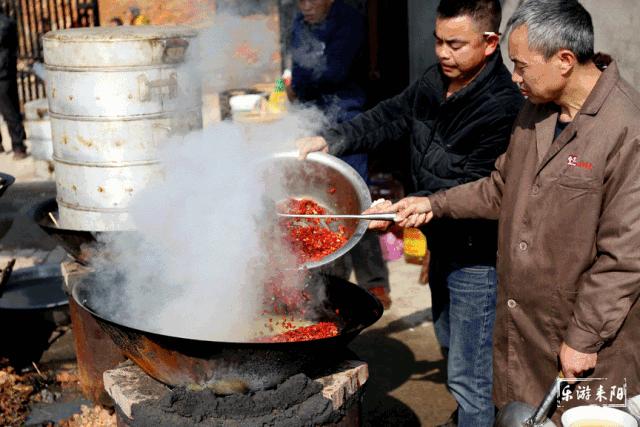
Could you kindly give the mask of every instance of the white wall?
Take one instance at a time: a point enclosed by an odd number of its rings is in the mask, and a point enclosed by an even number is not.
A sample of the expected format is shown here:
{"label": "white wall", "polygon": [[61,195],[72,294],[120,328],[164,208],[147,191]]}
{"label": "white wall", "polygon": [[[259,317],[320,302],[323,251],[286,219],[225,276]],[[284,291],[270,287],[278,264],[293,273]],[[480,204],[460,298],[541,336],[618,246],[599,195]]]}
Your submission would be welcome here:
{"label": "white wall", "polygon": [[408,20],[409,40],[410,80],[412,82],[419,78],[428,67],[436,62],[435,51],[435,47],[433,34],[435,27],[435,19],[438,0],[408,0]]}
{"label": "white wall", "polygon": [[[596,52],[600,51],[611,55],[619,65],[622,75],[640,91],[640,0],[581,0],[581,2],[590,13],[594,22],[595,38],[595,48]],[[503,28],[515,9],[519,0],[503,0]],[[506,39],[502,44],[503,54],[510,70],[512,66],[508,58]]]}

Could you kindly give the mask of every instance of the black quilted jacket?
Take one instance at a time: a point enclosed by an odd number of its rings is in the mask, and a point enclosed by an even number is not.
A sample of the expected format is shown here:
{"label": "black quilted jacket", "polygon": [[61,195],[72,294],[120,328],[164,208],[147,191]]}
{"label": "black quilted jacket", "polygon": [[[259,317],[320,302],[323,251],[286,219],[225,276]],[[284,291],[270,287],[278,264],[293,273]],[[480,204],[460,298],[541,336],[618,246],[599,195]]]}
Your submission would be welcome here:
{"label": "black quilted jacket", "polygon": [[[403,92],[395,97],[382,102],[372,109],[324,133],[333,155],[342,155],[371,151],[385,144],[392,144],[403,136],[410,135],[411,172],[414,195],[427,195],[490,175],[498,156],[506,151],[512,127],[523,100],[498,50],[490,59],[487,65],[473,82],[447,99],[445,95],[448,83],[437,64],[429,68],[422,77]],[[462,265],[484,264],[494,266],[497,247],[497,225],[496,221],[438,219],[424,228],[432,254]]]}

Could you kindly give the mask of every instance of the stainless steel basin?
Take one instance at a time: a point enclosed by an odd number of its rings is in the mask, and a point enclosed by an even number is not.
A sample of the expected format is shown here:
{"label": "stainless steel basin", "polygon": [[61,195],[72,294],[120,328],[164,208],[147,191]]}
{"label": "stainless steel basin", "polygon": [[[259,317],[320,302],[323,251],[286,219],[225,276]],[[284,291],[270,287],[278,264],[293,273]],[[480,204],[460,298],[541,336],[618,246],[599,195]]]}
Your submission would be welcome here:
{"label": "stainless steel basin", "polygon": [[[267,193],[275,202],[289,198],[311,198],[327,209],[330,213],[349,214],[359,214],[371,205],[371,198],[369,190],[363,179],[350,165],[336,157],[323,153],[312,153],[303,161],[299,160],[297,151],[276,153],[268,160],[266,177]],[[357,220],[341,220],[341,224],[345,225],[348,241],[342,248],[320,260],[306,263],[301,267],[311,269],[323,266],[342,256],[355,246],[365,233],[368,225],[367,221]]]}

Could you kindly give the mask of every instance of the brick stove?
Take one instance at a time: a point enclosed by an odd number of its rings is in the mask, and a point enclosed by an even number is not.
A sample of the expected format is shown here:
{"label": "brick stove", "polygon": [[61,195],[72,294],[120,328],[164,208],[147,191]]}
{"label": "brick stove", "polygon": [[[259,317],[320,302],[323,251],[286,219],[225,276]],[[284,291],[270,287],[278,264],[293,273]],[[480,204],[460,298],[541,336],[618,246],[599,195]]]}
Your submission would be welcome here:
{"label": "brick stove", "polygon": [[368,366],[365,362],[356,360],[346,360],[309,377],[303,374],[294,375],[273,389],[244,394],[216,396],[211,390],[179,387],[172,389],[152,378],[131,362],[126,362],[104,373],[104,383],[106,391],[114,401],[117,414],[118,427],[170,426],[174,427],[189,426],[300,426],[313,425],[349,427],[359,425],[364,386],[368,378]]}

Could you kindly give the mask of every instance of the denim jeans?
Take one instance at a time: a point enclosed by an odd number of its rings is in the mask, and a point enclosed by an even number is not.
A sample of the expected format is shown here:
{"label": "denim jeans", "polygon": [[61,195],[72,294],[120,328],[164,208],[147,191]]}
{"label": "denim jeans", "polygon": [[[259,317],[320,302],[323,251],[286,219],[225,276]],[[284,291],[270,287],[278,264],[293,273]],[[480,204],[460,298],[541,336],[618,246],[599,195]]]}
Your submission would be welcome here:
{"label": "denim jeans", "polygon": [[495,321],[497,277],[495,267],[482,265],[475,266],[462,266],[439,259],[432,254],[430,269],[430,283],[435,333],[447,360],[447,387],[458,403],[458,427],[471,427],[494,426],[494,405],[492,397],[492,353],[493,329]]}

